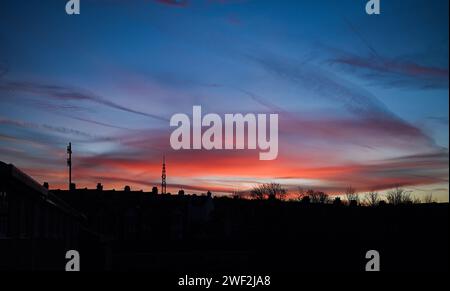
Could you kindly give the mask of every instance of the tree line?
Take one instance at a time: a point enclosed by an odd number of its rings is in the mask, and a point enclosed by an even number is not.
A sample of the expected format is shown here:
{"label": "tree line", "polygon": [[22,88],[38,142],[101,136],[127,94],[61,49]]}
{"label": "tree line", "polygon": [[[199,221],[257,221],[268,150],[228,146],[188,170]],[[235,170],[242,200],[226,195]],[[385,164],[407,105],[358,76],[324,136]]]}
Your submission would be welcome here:
{"label": "tree line", "polygon": [[[293,199],[291,194],[289,200],[296,200],[304,203],[325,204],[344,204],[358,206],[368,206],[372,207],[384,204],[400,205],[405,204],[434,203],[436,202],[432,193],[426,195],[421,199],[415,196],[409,191],[399,186],[387,191],[385,195],[383,195],[376,191],[370,191],[366,193],[358,193],[355,188],[349,186],[339,195],[333,195],[333,197],[325,192],[312,189],[308,189],[306,190],[298,186],[298,190]],[[278,183],[265,183],[254,186],[250,191],[251,198],[258,200],[287,200],[289,197],[287,189]],[[345,198],[344,202],[341,197]]]}

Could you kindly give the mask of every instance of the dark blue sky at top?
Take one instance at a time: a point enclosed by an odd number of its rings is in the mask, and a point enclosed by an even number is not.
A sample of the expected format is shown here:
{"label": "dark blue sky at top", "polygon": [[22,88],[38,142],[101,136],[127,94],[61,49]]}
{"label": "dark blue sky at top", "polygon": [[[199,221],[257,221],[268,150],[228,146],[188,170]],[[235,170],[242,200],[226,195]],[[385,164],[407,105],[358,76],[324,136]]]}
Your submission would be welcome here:
{"label": "dark blue sky at top", "polygon": [[[258,112],[280,109],[305,119],[315,121],[339,119],[361,120],[369,116],[376,120],[381,117],[397,122],[389,130],[410,130],[409,125],[421,132],[428,143],[424,147],[406,149],[396,142],[368,155],[342,144],[339,160],[364,162],[367,156],[377,160],[427,152],[448,151],[448,0],[381,0],[382,15],[372,16],[365,14],[365,0],[324,1],[214,0],[182,1],[180,6],[169,1],[81,0],[81,15],[69,16],[64,12],[65,1],[0,1],[0,116],[3,122],[1,135],[40,140],[46,138],[33,125],[57,125],[65,129],[58,133],[90,137],[121,135],[121,130],[165,130],[171,115],[177,112],[189,112],[197,103],[210,112]],[[81,145],[85,154],[124,153],[128,150],[108,139]],[[330,141],[306,135],[309,139],[305,144],[322,146]],[[64,141],[58,136],[51,140],[60,147]],[[4,148],[12,147],[9,141],[3,141]],[[21,163],[19,154],[12,162]],[[292,144],[292,137],[285,137]]]}

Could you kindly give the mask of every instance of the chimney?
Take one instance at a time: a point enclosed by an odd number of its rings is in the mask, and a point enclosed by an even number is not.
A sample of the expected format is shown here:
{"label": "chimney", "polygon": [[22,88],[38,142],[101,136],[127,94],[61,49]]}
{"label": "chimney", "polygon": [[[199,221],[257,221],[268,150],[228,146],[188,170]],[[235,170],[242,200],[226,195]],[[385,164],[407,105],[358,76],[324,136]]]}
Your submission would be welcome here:
{"label": "chimney", "polygon": [[98,183],[96,188],[98,192],[99,191],[103,191],[103,185],[100,183]]}
{"label": "chimney", "polygon": [[131,190],[130,185],[129,187],[128,185],[124,187],[124,191],[126,192],[130,192]]}
{"label": "chimney", "polygon": [[44,182],[43,185],[44,188],[49,189],[49,183],[48,182]]}

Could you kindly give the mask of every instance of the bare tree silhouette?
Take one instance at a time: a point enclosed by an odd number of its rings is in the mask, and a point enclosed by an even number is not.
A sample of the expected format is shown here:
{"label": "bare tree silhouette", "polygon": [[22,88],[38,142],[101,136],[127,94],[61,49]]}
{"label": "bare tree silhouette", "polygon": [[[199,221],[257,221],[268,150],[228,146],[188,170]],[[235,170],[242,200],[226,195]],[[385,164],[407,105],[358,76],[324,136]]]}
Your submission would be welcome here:
{"label": "bare tree silhouette", "polygon": [[346,187],[345,194],[346,198],[349,204],[353,202],[351,201],[356,201],[352,203],[360,204],[359,203],[359,196],[357,192],[356,194],[356,190],[352,187],[350,185],[347,189]]}
{"label": "bare tree silhouette", "polygon": [[[309,197],[309,201],[312,203],[321,204],[325,204],[330,202],[330,199],[328,194],[324,192],[320,191],[316,191],[312,189],[309,189],[304,196],[305,197]],[[304,200],[304,199],[305,198],[301,199]]]}
{"label": "bare tree silhouette", "polygon": [[408,204],[413,203],[413,200],[409,191],[407,191],[399,186],[395,187],[397,188],[391,190],[387,193],[386,197],[389,203],[393,205]]}
{"label": "bare tree silhouette", "polygon": [[320,202],[320,198],[319,197],[318,192],[314,191],[313,189],[309,189],[308,191],[307,189],[306,195],[310,198],[310,202],[313,203],[318,203]]}
{"label": "bare tree silhouette", "polygon": [[328,194],[323,192],[318,192],[319,197],[319,201],[321,204],[325,204],[330,202],[330,199]]}
{"label": "bare tree silhouette", "polygon": [[255,186],[251,191],[251,196],[257,199],[261,200],[266,198],[271,199],[278,199],[282,200],[285,198],[287,191],[280,185],[282,184],[274,183],[267,183],[257,186]]}
{"label": "bare tree silhouette", "polygon": [[285,198],[287,191],[280,185],[282,184],[274,183],[270,183],[265,185],[269,198],[273,199],[278,199],[282,200]]}
{"label": "bare tree silhouette", "polygon": [[432,193],[430,193],[425,196],[423,201],[425,201],[423,202],[429,204],[433,203],[436,203],[436,198],[435,200]]}
{"label": "bare tree silhouette", "polygon": [[378,205],[381,200],[378,192],[372,191],[366,194],[365,193],[365,197],[364,201],[367,206],[374,207]]}
{"label": "bare tree silhouette", "polygon": [[259,186],[254,186],[250,193],[253,198],[259,200],[263,200],[265,195],[265,190],[264,185],[257,185]]}
{"label": "bare tree silhouette", "polygon": [[301,187],[298,187],[298,200],[301,201],[307,196],[307,192]]}

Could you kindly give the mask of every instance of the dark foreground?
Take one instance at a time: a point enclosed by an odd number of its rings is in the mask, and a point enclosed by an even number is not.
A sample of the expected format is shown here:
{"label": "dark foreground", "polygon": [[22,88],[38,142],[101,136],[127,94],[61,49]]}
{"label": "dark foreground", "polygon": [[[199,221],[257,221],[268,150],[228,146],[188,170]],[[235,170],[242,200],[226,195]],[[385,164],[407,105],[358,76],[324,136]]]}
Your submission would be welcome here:
{"label": "dark foreground", "polygon": [[1,199],[0,206],[0,270],[64,270],[67,260],[64,254],[69,250],[76,250],[80,253],[81,270],[112,270],[127,271],[131,270],[185,272],[248,272],[252,273],[294,271],[364,271],[367,262],[366,251],[375,250],[380,253],[380,266],[382,271],[448,271],[448,204],[418,204],[393,206],[389,205],[374,207],[350,207],[342,205],[303,204],[299,202],[257,201],[201,196],[158,195],[137,191],[113,191],[77,189],[70,191],[49,191],[12,166],[1,163],[0,172]]}

